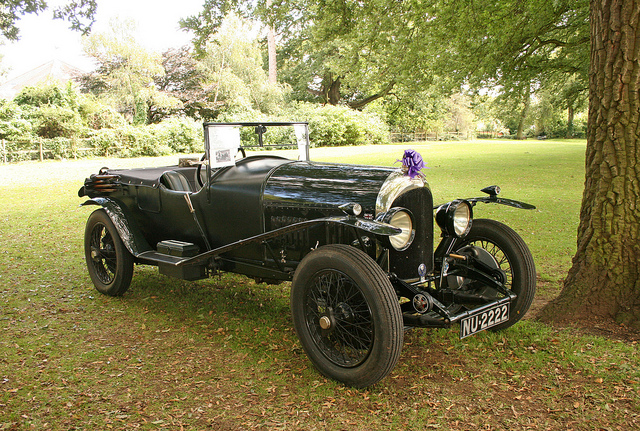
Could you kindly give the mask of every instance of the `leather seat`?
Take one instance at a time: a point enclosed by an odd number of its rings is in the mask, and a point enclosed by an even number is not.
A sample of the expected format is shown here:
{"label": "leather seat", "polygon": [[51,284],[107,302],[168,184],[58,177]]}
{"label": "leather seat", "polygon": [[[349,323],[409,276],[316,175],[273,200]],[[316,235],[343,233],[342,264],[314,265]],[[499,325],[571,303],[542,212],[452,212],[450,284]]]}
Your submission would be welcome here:
{"label": "leather seat", "polygon": [[192,192],[191,187],[188,181],[185,176],[180,173],[176,171],[168,171],[162,174],[161,183],[165,185],[168,189],[176,191],[187,192]]}

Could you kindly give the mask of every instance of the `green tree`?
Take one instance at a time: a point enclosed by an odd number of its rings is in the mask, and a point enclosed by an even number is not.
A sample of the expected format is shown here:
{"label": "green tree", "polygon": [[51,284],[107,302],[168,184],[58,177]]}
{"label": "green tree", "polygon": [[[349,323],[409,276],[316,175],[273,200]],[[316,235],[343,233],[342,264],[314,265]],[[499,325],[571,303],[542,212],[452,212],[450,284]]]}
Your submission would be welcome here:
{"label": "green tree", "polygon": [[269,83],[268,76],[262,65],[262,58],[259,45],[255,38],[249,36],[256,33],[248,23],[232,12],[223,22],[219,29],[207,44],[201,61],[208,70],[209,102],[231,112],[256,110],[266,113],[272,113],[278,110],[284,99],[283,88]]}
{"label": "green tree", "polygon": [[[197,52],[202,52],[205,43],[221,24],[222,17],[230,10],[268,26],[279,35],[281,42],[278,52],[278,73],[282,73],[283,81],[292,86],[297,98],[301,100],[315,100],[332,104],[344,103],[359,109],[389,93],[395,86],[394,76],[399,69],[379,62],[377,52],[373,61],[367,61],[371,50],[363,55],[359,52],[363,39],[359,36],[361,28],[357,26],[349,31],[344,31],[342,15],[345,10],[341,2],[269,0],[255,2],[247,0],[206,0],[201,14],[181,21],[181,27],[194,33],[194,43]],[[376,25],[366,18],[365,12],[352,17],[351,25],[361,19],[370,26]],[[272,37],[268,37],[270,63],[274,59]],[[369,7],[366,12],[374,13],[381,12]],[[410,11],[410,7],[401,5],[403,11]],[[343,57],[349,64],[342,64]],[[385,2],[377,1],[378,6]],[[271,63],[270,71],[274,69]]]}
{"label": "green tree", "polygon": [[[3,36],[9,40],[17,40],[19,37],[19,30],[17,22],[23,15],[33,13],[37,14],[47,9],[48,6],[45,0],[5,0],[0,7],[0,30]],[[73,0],[68,3],[53,10],[53,17],[57,19],[69,20],[70,26],[73,30],[78,30],[84,34],[88,34],[94,21],[94,17],[97,6],[96,0]]]}
{"label": "green tree", "polygon": [[505,97],[513,98],[522,105],[520,123],[524,124],[531,92],[564,82],[569,75],[578,75],[585,89],[588,60],[588,0],[505,0],[488,3],[482,0],[462,0],[455,2],[444,0],[410,0],[395,2],[380,0],[357,2],[346,0],[279,0],[273,1],[207,0],[202,13],[183,22],[183,26],[195,33],[194,43],[200,47],[228,10],[235,10],[274,27],[281,38],[281,44],[278,54],[280,71],[283,81],[291,85],[296,98],[334,104],[342,103],[358,109],[401,88],[399,93],[422,92],[427,88],[437,88],[441,91],[458,92],[463,82],[475,88],[489,86],[501,88]]}
{"label": "green tree", "polygon": [[554,106],[559,107],[566,110],[567,122],[566,132],[564,137],[571,138],[575,136],[576,132],[574,122],[575,115],[586,107],[588,100],[588,88],[583,81],[585,77],[580,74],[573,74],[563,81],[553,84],[547,87],[554,96],[552,102]]}
{"label": "green tree", "polygon": [[16,140],[26,138],[31,138],[33,130],[33,125],[29,117],[29,113],[19,105],[12,101],[0,100],[0,139]]}
{"label": "green tree", "polygon": [[240,13],[240,5],[243,1],[223,0],[205,0],[203,6],[203,10],[195,16],[188,17],[179,21],[181,29],[194,33],[193,43],[196,55],[201,56],[205,53],[207,44],[209,40],[219,29],[226,16],[231,12]]}
{"label": "green tree", "polygon": [[253,18],[256,22],[266,25],[267,32],[268,68],[269,83],[275,85],[277,81],[276,36],[276,31],[273,25],[274,21],[271,17],[274,11],[273,0],[254,1],[250,0],[204,0],[203,11],[196,15],[180,20],[180,27],[186,31],[191,31],[194,35],[193,43],[196,51],[196,55],[201,56],[206,51],[206,46],[210,39],[219,29],[229,13],[233,13],[240,17],[247,19]]}
{"label": "green tree", "polygon": [[145,49],[136,42],[133,36],[133,23],[112,21],[110,32],[94,34],[84,40],[84,49],[86,54],[94,58],[98,65],[96,70],[82,77],[81,81],[84,91],[90,92],[102,98],[106,103],[116,107],[131,122],[135,124],[144,124],[150,121],[149,114],[154,108],[168,109],[181,105],[179,100],[159,91],[155,84],[155,79],[165,74],[162,64],[161,56]]}
{"label": "green tree", "polygon": [[435,91],[431,89],[426,89],[422,92],[414,92],[410,91],[404,92],[402,88],[397,88],[391,96],[372,103],[365,110],[373,109],[375,106],[380,105],[385,113],[385,118],[392,130],[412,132],[418,130],[436,132],[440,132],[444,130],[447,116],[447,107],[446,98],[441,96]]}
{"label": "green tree", "polygon": [[68,138],[80,136],[85,132],[85,126],[79,110],[79,98],[74,88],[69,83],[65,88],[56,83],[49,83],[34,87],[25,87],[12,101],[19,106],[33,125],[33,129],[37,135],[46,138],[64,137]]}
{"label": "green tree", "polygon": [[318,7],[311,9],[313,26],[310,27],[315,46],[326,46],[330,43],[337,48],[323,61],[338,76],[351,87],[367,88],[369,97],[375,97],[394,87],[404,87],[417,90],[432,84],[440,86],[444,90],[457,92],[463,82],[474,88],[487,87],[500,88],[505,96],[513,98],[526,106],[520,111],[525,113],[530,91],[553,79],[561,82],[569,74],[578,73],[585,77],[588,60],[588,24],[585,18],[588,10],[587,0],[505,0],[497,2],[487,2],[479,0],[462,0],[454,2],[443,0],[392,2],[379,1],[353,2],[345,1],[317,2]]}
{"label": "green tree", "polygon": [[176,115],[184,115],[199,120],[214,119],[220,107],[208,100],[211,87],[208,81],[209,72],[204,63],[195,57],[187,46],[168,50],[162,54],[162,63],[165,73],[154,78],[157,88],[161,91],[181,101],[183,105],[171,108],[153,107],[150,114],[151,122],[155,123],[158,118],[164,118]]}

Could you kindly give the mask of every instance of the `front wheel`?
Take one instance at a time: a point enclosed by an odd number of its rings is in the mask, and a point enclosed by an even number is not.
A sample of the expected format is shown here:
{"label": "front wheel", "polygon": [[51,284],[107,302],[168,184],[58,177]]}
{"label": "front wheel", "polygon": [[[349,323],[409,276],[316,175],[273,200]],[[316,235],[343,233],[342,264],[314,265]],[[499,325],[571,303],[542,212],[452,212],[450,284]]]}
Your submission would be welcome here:
{"label": "front wheel", "polygon": [[129,287],[132,278],[134,258],[123,243],[112,221],[102,208],[91,213],[86,225],[84,241],[85,257],[90,277],[94,285],[99,292],[111,296],[118,296],[123,294]]}
{"label": "front wheel", "polygon": [[356,248],[344,245],[327,245],[314,250],[305,257],[298,267],[292,282],[291,305],[294,327],[304,349],[314,366],[325,376],[355,387],[366,387],[374,384],[391,372],[400,357],[403,341],[403,329],[402,316],[397,296],[386,274],[368,255]]}
{"label": "front wheel", "polygon": [[[476,247],[480,250],[475,252],[480,255],[485,263],[501,271],[504,276],[504,286],[517,295],[517,299],[511,304],[509,320],[491,329],[494,330],[504,329],[513,325],[523,317],[529,308],[534,298],[536,287],[536,272],[533,258],[524,240],[511,228],[495,220],[483,219],[473,220],[472,228],[465,238],[457,240],[453,249],[463,254],[466,247]],[[476,293],[487,294],[488,288],[476,287]]]}

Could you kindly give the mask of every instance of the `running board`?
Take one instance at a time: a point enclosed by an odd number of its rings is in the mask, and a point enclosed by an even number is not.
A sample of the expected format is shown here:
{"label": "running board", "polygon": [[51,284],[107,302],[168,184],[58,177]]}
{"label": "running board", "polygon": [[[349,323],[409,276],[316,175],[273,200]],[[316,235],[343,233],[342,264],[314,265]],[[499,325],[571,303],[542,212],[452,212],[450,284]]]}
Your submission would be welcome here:
{"label": "running board", "polygon": [[208,274],[206,263],[194,264],[185,264],[185,262],[195,256],[199,254],[199,249],[195,244],[172,240],[166,240],[158,243],[157,247],[159,251],[149,251],[140,253],[137,258],[146,262],[156,264],[160,274],[180,279],[192,281],[207,278]]}

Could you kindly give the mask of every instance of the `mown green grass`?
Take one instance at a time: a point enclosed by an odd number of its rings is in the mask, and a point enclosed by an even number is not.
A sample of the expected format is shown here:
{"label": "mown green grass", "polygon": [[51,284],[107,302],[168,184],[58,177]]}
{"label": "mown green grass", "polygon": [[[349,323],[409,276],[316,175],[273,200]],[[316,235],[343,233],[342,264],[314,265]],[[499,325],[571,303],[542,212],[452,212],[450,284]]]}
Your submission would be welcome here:
{"label": "mown green grass", "polygon": [[[323,378],[311,367],[291,327],[287,284],[269,287],[229,273],[206,281],[186,282],[160,276],[154,268],[137,267],[130,290],[121,299],[102,296],[93,289],[82,258],[82,234],[91,208],[78,208],[77,190],[85,177],[103,167],[171,164],[177,157],[167,159],[105,160],[35,163],[0,166],[0,429],[217,429],[339,429],[360,430],[383,429],[638,429],[640,405],[640,363],[637,344],[524,321],[505,331],[458,340],[456,330],[412,330],[406,334],[402,359],[389,377],[368,390],[355,390]],[[499,183],[505,196],[537,205],[535,212],[496,206],[477,206],[475,216],[496,218],[514,227],[531,247],[541,279],[542,295],[552,296],[569,266],[574,247],[583,177],[584,142],[473,142],[410,144],[421,152],[429,168],[425,172],[437,202],[479,195],[479,188]],[[392,165],[407,145],[313,150],[313,159],[337,162]]]}

